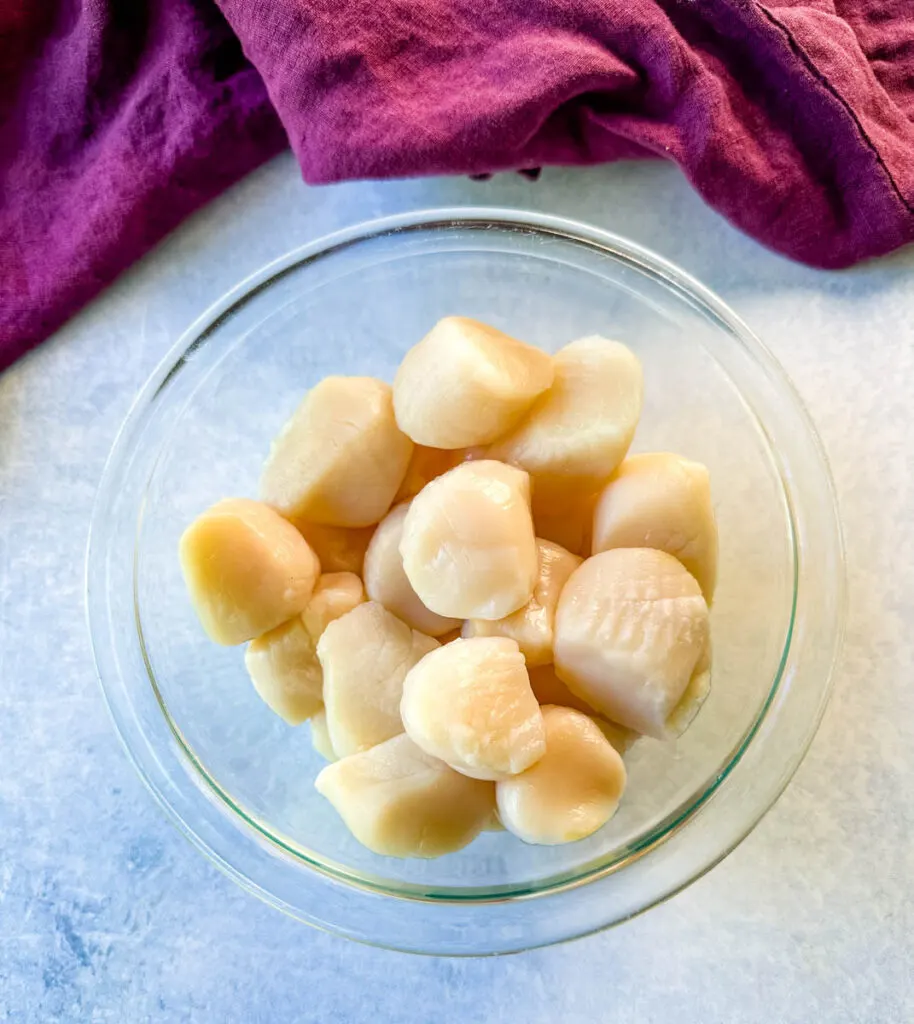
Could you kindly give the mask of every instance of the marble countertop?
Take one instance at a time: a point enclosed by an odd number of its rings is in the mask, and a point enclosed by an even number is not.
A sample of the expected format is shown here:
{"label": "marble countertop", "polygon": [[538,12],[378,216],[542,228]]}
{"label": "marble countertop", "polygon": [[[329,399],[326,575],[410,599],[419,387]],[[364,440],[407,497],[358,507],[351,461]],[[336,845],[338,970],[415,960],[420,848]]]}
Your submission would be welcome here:
{"label": "marble countertop", "polygon": [[[704,207],[674,167],[651,163],[545,174],[537,184],[510,174],[482,184],[457,179],[305,188],[290,156],[282,156],[197,215],[40,349],[0,377],[0,1021],[23,1022],[354,1022],[655,1024],[793,1024],[914,1020],[914,472],[914,250],[843,273],[818,273],[766,252]],[[735,853],[686,892],[619,929],[567,945],[501,959],[458,961],[412,957],[353,945],[281,916],[222,876],[177,833],[146,793],[115,737],[95,677],[83,611],[83,559],[92,499],[108,449],[138,388],[184,327],[230,286],[282,252],[343,225],[397,211],[448,204],[516,205],[586,220],[646,244],[698,276],[749,322],[781,360],[813,414],[831,459],[846,533],[849,592],[848,633],[831,703],[810,753],[783,798]]]}

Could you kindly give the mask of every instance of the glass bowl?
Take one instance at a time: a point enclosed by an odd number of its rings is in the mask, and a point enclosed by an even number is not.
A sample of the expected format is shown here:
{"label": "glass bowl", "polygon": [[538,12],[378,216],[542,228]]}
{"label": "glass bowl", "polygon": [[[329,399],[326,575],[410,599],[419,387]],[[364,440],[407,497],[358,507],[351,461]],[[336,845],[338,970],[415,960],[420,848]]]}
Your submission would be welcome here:
{"label": "glass bowl", "polygon": [[[582,224],[519,211],[463,208],[421,212],[364,224],[297,249],[236,287],[188,330],[141,391],[113,448],[97,498],[87,556],[87,603],[98,673],[118,731],[139,773],[188,838],[239,883],[294,917],[357,940],[403,950],[455,955],[503,953],[565,940],[623,921],[681,889],[725,856],[771,806],[797,767],[820,721],[839,644],[843,609],[843,555],[834,494],[823,450],[797,396],[772,356],[721,301],[682,271],[637,245]],[[240,648],[219,648],[205,638],[186,596],[177,558],[178,536],[195,515],[224,495],[254,495],[268,444],[309,387],[328,374],[372,375],[390,380],[404,352],[444,314],[474,316],[550,351],[583,334],[600,333],[625,342],[639,355],[645,370],[645,407],[633,450],[675,450],[709,465],[721,539],[720,578],[712,613],[713,691],[691,729],[675,744],[642,740],[627,757],[629,785],[620,811],[598,834],[559,848],[528,846],[506,833],[486,832],[461,852],[431,861],[380,858],[359,845],[311,783],[323,763],[311,746],[308,725],[290,729],[261,702],[247,679]]]}

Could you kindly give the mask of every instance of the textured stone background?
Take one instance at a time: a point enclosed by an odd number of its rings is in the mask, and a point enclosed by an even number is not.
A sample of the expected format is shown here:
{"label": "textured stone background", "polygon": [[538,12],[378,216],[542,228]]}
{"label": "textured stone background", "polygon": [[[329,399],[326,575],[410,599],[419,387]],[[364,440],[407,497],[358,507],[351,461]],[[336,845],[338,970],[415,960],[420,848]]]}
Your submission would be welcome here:
{"label": "textured stone background", "polygon": [[[914,784],[914,483],[914,251],[838,275],[805,270],[762,250],[707,211],[673,168],[652,163],[546,175],[536,185],[514,176],[483,183],[449,180],[305,189],[290,157],[279,158],[195,218],[40,350],[0,378],[0,1020],[12,1022],[351,1022],[363,1020],[444,1024],[546,1022],[745,1024],[908,1021],[914,1017]],[[157,810],[125,758],[104,709],[91,660],[82,597],[83,558],[91,504],[104,459],[135,392],[181,330],[225,289],[276,255],[336,227],[398,210],[453,203],[512,204],[585,219],[643,242],[679,263],[719,292],[773,347],[808,404],[831,456],[846,530],[850,597],[847,642],[832,702],[809,756],[781,801],[736,853],[685,893],[621,929],[562,947],[497,960],[453,961],[408,957],[348,944],[286,919],[235,887],[187,844]]]}

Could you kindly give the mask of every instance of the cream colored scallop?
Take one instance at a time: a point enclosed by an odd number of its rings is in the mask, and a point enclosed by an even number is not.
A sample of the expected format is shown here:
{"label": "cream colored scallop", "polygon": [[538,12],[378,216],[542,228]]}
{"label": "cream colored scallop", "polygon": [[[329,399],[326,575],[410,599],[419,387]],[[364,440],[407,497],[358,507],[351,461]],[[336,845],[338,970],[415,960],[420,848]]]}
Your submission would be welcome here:
{"label": "cream colored scallop", "polygon": [[573,554],[587,558],[591,553],[593,520],[596,495],[578,495],[571,491],[568,503],[558,511],[550,507],[542,508],[534,496],[532,507],[534,526],[537,537],[557,544]]}
{"label": "cream colored scallop", "polygon": [[327,724],[326,710],[322,707],[309,720],[312,744],[315,751],[326,760],[332,762],[338,760],[331,741]]}
{"label": "cream colored scallop", "polygon": [[179,549],[182,572],[195,610],[209,637],[219,644],[234,645],[260,636],[301,612],[309,601],[320,571],[317,557],[299,532],[267,505],[247,499],[226,499],[206,510],[182,534]]}
{"label": "cream colored scallop", "polygon": [[407,471],[395,499],[395,504],[407,501],[414,497],[432,480],[458,465],[466,457],[463,450],[447,450],[416,444]]}
{"label": "cream colored scallop", "polygon": [[261,498],[287,517],[339,527],[366,527],[379,521],[388,510],[402,482],[413,451],[412,441],[398,429],[393,410],[392,392],[388,384],[368,377],[328,377],[312,388],[274,442],[261,477]]}
{"label": "cream colored scallop", "polygon": [[395,377],[393,391],[397,422],[402,430],[418,444],[441,449],[458,449],[492,442],[515,425],[537,396],[549,388],[553,380],[552,360],[547,354],[480,322],[462,317],[448,317],[438,322],[432,330],[407,353]]}
{"label": "cream colored scallop", "polygon": [[549,664],[529,669],[531,687],[540,705],[555,705],[580,711],[592,718],[608,740],[620,754],[626,754],[640,737],[638,733],[612,722],[600,716],[597,711],[570,690],[555,673],[554,665]]}
{"label": "cream colored scallop", "polygon": [[530,668],[528,672],[531,687],[538,702],[541,706],[548,705],[555,705],[569,707],[594,717],[599,713],[576,694],[571,691],[568,687],[556,674],[554,665],[549,664]]}
{"label": "cream colored scallop", "polygon": [[606,824],[616,811],[626,785],[626,771],[621,757],[591,718],[573,709],[551,706],[543,709],[546,738],[546,752],[538,762],[521,774],[496,783],[496,797],[499,817],[505,828],[527,843],[549,845],[573,842],[591,835]]}
{"label": "cream colored scallop", "polygon": [[697,582],[674,557],[657,549],[613,549],[586,560],[571,576],[561,594],[556,614],[554,653],[556,673],[577,694],[602,715],[637,732],[661,738],[668,734],[667,722],[686,692],[709,642],[709,614]]}
{"label": "cream colored scallop", "polygon": [[581,558],[550,542],[537,539],[539,572],[533,595],[525,606],[510,615],[498,620],[470,619],[464,623],[462,634],[465,638],[477,636],[505,636],[517,642],[529,668],[550,663],[552,656],[555,611],[561,590],[572,573],[581,563]]}
{"label": "cream colored scallop", "polygon": [[367,599],[361,579],[353,573],[343,572],[341,573],[325,573],[319,578],[311,599],[302,614],[303,621],[307,630],[316,644],[329,623],[339,618]]}
{"label": "cream colored scallop", "polygon": [[489,820],[494,808],[494,785],[468,778],[454,771],[441,761],[424,753],[407,735],[398,735],[364,752],[346,757],[324,768],[314,782],[318,791],[331,802],[357,840],[374,852],[383,856],[433,858],[461,849],[476,837]]}
{"label": "cream colored scallop", "polygon": [[400,547],[406,577],[423,604],[438,615],[459,619],[476,618],[499,619],[525,605],[532,595],[538,575],[537,547],[530,512],[529,479],[522,471],[488,460],[464,463],[428,484],[410,505],[404,521]]}
{"label": "cream colored scallop", "polygon": [[257,692],[269,707],[291,725],[298,725],[322,709],[322,674],[315,650],[315,642],[299,616],[261,635],[250,643],[245,653],[245,665]]}
{"label": "cream colored scallop", "polygon": [[648,547],[660,549],[676,557],[697,580],[708,603],[712,599],[717,576],[718,534],[712,502],[708,469],[703,465],[670,453],[644,453],[626,458],[599,496],[594,512],[593,553],[616,548]]}
{"label": "cream colored scallop", "polygon": [[399,548],[409,504],[401,504],[391,510],[378,526],[366,553],[364,568],[365,587],[370,599],[379,602],[411,627],[434,637],[456,628],[461,624],[459,619],[441,616],[429,610],[422,602],[412,587],[403,568],[403,559]]}
{"label": "cream colored scallop", "polygon": [[457,640],[428,654],[409,671],[404,682],[401,715],[406,732],[424,751],[449,763],[455,770],[475,778],[495,780],[523,771],[543,755],[544,743],[542,716],[530,686],[522,653],[512,639],[496,637]]}
{"label": "cream colored scallop", "polygon": [[402,732],[400,705],[405,675],[424,655],[438,647],[435,640],[413,630],[376,602],[366,602],[327,625],[317,645],[317,654],[323,670],[323,695],[327,716],[327,726],[333,749],[340,758],[365,750]]}
{"label": "cream colored scallop", "polygon": [[560,511],[596,490],[612,473],[625,456],[633,437],[642,408],[643,374],[639,361],[626,346],[595,335],[565,345],[554,357],[555,379],[552,388],[537,400],[527,417],[510,433],[490,447],[489,457],[516,465],[530,474],[538,508]]}
{"label": "cream colored scallop", "polygon": [[361,528],[350,528],[330,526],[315,523],[302,519],[294,518],[290,520],[308,542],[319,558],[322,572],[326,573],[349,572],[361,576],[366,550],[375,530],[375,525]]}
{"label": "cream colored scallop", "polygon": [[309,602],[302,614],[253,640],[245,652],[245,663],[257,692],[266,703],[289,724],[296,725],[323,710],[322,672],[315,646],[327,624],[350,610],[365,599],[361,580],[352,574],[324,574],[319,579]]}

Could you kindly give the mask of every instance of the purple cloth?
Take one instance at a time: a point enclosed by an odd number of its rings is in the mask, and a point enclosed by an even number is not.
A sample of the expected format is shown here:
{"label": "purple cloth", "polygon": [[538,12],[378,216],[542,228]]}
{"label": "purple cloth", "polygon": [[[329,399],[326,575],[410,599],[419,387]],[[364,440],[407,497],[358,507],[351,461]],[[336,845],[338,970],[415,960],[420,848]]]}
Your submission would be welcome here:
{"label": "purple cloth", "polygon": [[284,127],[308,182],[445,173],[477,174],[552,164],[587,164],[647,154],[675,160],[708,203],[761,242],[800,261],[835,268],[891,250],[914,239],[914,0],[328,0],[218,0],[235,38],[211,0],[0,0],[0,368],[37,343],[187,214],[284,145]]}
{"label": "purple cloth", "polygon": [[289,143],[258,75],[244,58],[239,43],[212,0],[0,0],[0,370],[47,336],[190,213]]}

